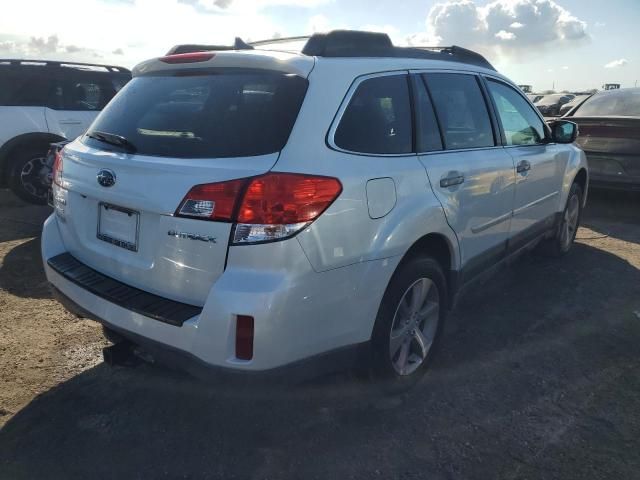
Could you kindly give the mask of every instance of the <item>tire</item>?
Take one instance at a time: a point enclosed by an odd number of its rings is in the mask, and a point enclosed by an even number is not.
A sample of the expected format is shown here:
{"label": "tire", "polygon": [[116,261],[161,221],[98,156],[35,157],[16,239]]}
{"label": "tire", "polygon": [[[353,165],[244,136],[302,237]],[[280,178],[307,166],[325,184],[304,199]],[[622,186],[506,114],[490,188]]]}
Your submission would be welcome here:
{"label": "tire", "polygon": [[15,195],[28,202],[36,204],[46,204],[47,196],[47,192],[50,186],[49,178],[50,176],[50,168],[46,164],[46,158],[48,146],[44,145],[36,145],[38,146],[18,147],[9,158],[8,173],[8,185]]}
{"label": "tire", "polygon": [[577,183],[573,183],[570,190],[565,207],[561,215],[561,219],[553,237],[543,243],[543,248],[544,252],[553,257],[560,257],[566,255],[572,248],[580,222],[582,214],[582,189]]}
{"label": "tire", "polygon": [[447,287],[445,277],[438,262],[431,257],[415,257],[402,264],[394,274],[383,297],[375,323],[371,343],[371,369],[374,377],[381,379],[392,379],[405,385],[414,382],[426,371],[436,347],[447,311]]}

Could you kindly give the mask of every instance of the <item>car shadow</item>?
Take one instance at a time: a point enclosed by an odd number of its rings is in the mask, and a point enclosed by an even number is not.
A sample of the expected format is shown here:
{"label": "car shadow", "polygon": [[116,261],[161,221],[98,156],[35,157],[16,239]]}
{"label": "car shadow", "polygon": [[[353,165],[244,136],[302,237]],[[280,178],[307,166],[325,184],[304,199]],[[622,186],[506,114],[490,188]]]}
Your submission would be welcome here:
{"label": "car shadow", "polygon": [[610,237],[633,243],[640,243],[640,230],[634,227],[640,224],[640,192],[625,192],[594,189],[589,194],[587,205],[583,213],[582,225],[593,231],[595,235],[579,232],[578,239],[595,240]]}
{"label": "car shadow", "polygon": [[38,299],[47,298],[51,298],[51,295],[44,271],[40,249],[40,237],[36,237],[18,245],[10,250],[5,256],[0,266],[0,287],[13,295],[24,298],[33,298]]}
{"label": "car shadow", "polygon": [[529,256],[462,299],[445,329],[442,350],[434,357],[430,372],[412,388],[391,393],[385,388],[344,375],[282,388],[240,389],[200,381],[145,365],[132,369],[98,365],[35,398],[0,429],[0,477],[9,478],[378,478],[539,478],[547,473],[555,478],[590,478],[599,472],[615,478],[631,478],[638,472],[632,468],[640,462],[640,437],[637,430],[640,399],[637,346],[640,342],[640,271],[619,257],[579,243],[571,254],[557,262]]}

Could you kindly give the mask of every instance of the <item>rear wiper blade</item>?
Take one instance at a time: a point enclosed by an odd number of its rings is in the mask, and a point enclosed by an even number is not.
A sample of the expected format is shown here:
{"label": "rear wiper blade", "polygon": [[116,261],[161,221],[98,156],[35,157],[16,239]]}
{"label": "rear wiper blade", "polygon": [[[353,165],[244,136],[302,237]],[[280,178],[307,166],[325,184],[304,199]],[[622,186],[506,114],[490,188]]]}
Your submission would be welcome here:
{"label": "rear wiper blade", "polygon": [[105,143],[119,147],[125,150],[130,153],[135,153],[137,149],[129,140],[122,136],[110,133],[103,132],[94,130],[86,133],[86,137],[92,138]]}

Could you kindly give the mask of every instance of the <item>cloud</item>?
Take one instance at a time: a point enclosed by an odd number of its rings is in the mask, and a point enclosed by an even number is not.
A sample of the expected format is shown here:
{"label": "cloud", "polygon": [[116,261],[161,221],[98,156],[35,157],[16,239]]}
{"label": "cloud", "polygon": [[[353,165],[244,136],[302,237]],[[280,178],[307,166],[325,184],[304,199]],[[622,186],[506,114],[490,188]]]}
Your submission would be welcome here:
{"label": "cloud", "polygon": [[51,35],[47,37],[38,37],[34,36],[27,39],[22,39],[0,42],[0,54],[9,54],[28,58],[46,57],[54,56],[58,54],[74,54],[86,50],[79,46],[72,44],[65,45],[61,43],[57,35]]}
{"label": "cloud", "polygon": [[605,65],[604,64],[604,68],[612,69],[613,68],[618,68],[626,66],[629,62],[627,59],[623,58],[620,59],[611,61]]}
{"label": "cloud", "polygon": [[118,48],[113,51],[112,52],[113,55],[124,55],[124,52],[122,48]]}
{"label": "cloud", "polygon": [[319,14],[311,17],[308,21],[307,30],[311,33],[317,33],[326,32],[332,29],[329,19],[323,15]]}
{"label": "cloud", "polygon": [[459,44],[474,47],[500,55],[507,55],[530,49],[534,46],[539,50],[545,46],[565,45],[588,38],[587,24],[562,7],[553,0],[497,0],[481,5],[479,0],[452,0],[445,3],[435,4],[428,13],[426,20],[426,31],[410,36],[407,41],[411,44],[442,45]]}
{"label": "cloud", "polygon": [[232,12],[236,13],[243,12],[253,12],[276,6],[291,6],[307,8],[313,8],[328,3],[333,0],[178,0],[178,3],[190,5],[199,11],[209,13],[217,13]]}

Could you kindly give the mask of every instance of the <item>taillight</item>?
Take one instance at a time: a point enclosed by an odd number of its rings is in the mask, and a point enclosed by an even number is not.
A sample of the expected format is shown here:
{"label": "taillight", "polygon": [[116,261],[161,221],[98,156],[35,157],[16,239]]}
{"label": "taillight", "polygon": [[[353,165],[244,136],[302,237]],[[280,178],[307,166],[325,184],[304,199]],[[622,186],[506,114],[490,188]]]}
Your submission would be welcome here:
{"label": "taillight", "polygon": [[62,149],[56,152],[52,169],[52,178],[54,183],[60,187],[63,187],[62,183],[63,163],[62,153]]}
{"label": "taillight", "polygon": [[172,64],[195,63],[200,62],[204,62],[212,59],[215,55],[215,53],[199,52],[191,52],[189,53],[175,54],[162,57],[159,58],[159,60],[165,63]]}
{"label": "taillight", "polygon": [[177,215],[205,219],[223,221],[232,221],[235,206],[240,192],[247,181],[246,179],[240,179],[225,182],[197,185],[192,188],[188,193],[178,209]]}
{"label": "taillight", "polygon": [[194,186],[188,193],[176,212],[177,216],[234,222],[233,244],[241,244],[281,240],[292,236],[307,226],[323,213],[339,195],[343,188],[338,179],[328,177],[276,172],[252,178]]}

